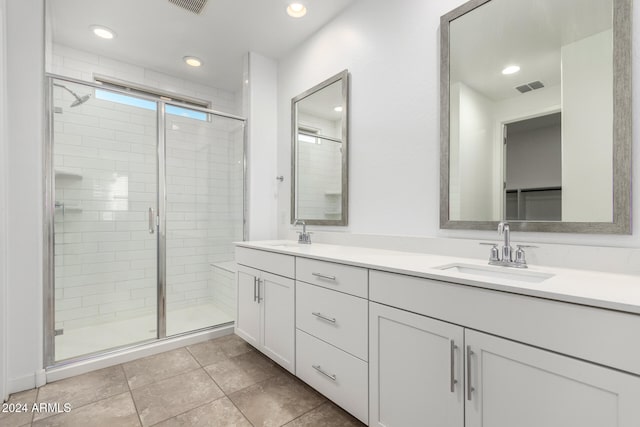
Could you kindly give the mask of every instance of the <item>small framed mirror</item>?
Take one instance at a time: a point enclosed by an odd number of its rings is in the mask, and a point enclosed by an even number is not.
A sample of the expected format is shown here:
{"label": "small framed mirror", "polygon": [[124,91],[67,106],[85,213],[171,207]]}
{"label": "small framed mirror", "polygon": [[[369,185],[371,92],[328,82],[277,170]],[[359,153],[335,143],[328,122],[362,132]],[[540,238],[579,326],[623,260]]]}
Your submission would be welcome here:
{"label": "small framed mirror", "polygon": [[291,222],[302,219],[307,224],[345,226],[348,220],[348,71],[344,70],[292,99],[292,175]]}
{"label": "small framed mirror", "polygon": [[581,233],[631,234],[631,0],[471,0],[441,18],[441,139],[440,224],[445,229],[495,229],[498,221],[509,220],[512,230]]}

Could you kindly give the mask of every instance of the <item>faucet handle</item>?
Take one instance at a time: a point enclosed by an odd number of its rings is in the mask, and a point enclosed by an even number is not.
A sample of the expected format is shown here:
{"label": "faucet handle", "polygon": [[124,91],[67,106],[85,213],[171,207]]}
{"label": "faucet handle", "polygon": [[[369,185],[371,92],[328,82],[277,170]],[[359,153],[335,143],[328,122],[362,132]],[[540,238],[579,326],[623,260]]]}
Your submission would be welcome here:
{"label": "faucet handle", "polygon": [[531,245],[516,245],[517,249],[515,253],[515,261],[516,267],[525,268],[527,267],[527,265],[524,248],[537,248],[537,246]]}
{"label": "faucet handle", "polygon": [[498,243],[485,242],[481,242],[478,244],[483,245],[492,246],[491,250],[490,248],[490,253],[489,262],[496,262],[500,261],[499,254]]}

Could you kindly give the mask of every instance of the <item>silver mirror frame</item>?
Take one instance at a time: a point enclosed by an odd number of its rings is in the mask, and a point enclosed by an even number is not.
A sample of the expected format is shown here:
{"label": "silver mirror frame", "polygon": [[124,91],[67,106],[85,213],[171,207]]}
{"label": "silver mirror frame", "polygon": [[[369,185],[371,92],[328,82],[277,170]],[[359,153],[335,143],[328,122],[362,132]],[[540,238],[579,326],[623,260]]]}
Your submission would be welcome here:
{"label": "silver mirror frame", "polygon": [[[348,137],[349,85],[349,74],[347,68],[339,73],[333,76],[295,97],[291,100],[291,139],[292,143],[291,156],[291,225],[297,219],[304,220],[307,225],[344,226],[348,225]],[[341,172],[342,176],[341,187],[342,194],[341,201],[341,219],[331,220],[309,219],[296,217],[296,189],[297,175],[296,160],[298,156],[298,116],[296,103],[309,96],[335,83],[342,81],[342,105],[344,106],[341,119],[342,127],[341,131],[342,149],[342,159]]]}
{"label": "silver mirror frame", "polygon": [[[613,198],[612,202],[613,214],[613,222],[510,221],[511,229],[520,231],[604,234],[632,234],[631,197],[632,159],[632,83],[631,79],[632,39],[632,0],[613,0],[613,130]],[[449,39],[450,22],[492,0],[471,0],[441,17],[440,28],[441,37],[440,90],[440,229],[489,230],[496,230],[498,221],[470,221],[450,220],[449,215],[449,164],[450,88],[449,84],[450,62]]]}

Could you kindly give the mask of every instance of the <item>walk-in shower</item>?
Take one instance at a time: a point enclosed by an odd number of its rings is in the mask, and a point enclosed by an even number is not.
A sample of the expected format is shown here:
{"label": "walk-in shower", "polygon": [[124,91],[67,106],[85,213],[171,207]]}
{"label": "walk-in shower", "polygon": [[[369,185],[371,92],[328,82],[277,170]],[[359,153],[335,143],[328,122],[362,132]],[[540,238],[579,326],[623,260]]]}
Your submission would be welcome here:
{"label": "walk-in shower", "polygon": [[242,118],[180,103],[56,76],[48,76],[48,138],[46,154],[46,258],[48,276],[45,286],[45,361],[47,366],[137,344],[231,323],[235,310],[233,248],[232,242],[244,239],[245,123]]}

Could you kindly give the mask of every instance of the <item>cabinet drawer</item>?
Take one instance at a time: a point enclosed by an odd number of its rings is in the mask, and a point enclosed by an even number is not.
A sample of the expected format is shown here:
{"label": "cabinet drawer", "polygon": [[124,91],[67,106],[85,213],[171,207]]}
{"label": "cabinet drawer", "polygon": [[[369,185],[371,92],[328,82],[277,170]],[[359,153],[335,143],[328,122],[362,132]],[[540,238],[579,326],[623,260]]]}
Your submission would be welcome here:
{"label": "cabinet drawer", "polygon": [[360,420],[367,425],[368,419],[368,364],[361,360],[297,329],[296,334],[296,370],[297,376]]}
{"label": "cabinet drawer", "polygon": [[363,268],[344,265],[330,262],[314,260],[305,258],[296,258],[296,279],[302,281],[364,298],[368,298],[368,275],[367,270]]}
{"label": "cabinet drawer", "polygon": [[292,278],[294,277],[295,262],[293,256],[276,253],[267,251],[257,250],[241,247],[236,247],[235,252],[235,259],[238,264],[247,266],[282,276]]}
{"label": "cabinet drawer", "polygon": [[341,349],[363,360],[367,361],[368,351],[368,307],[367,300],[298,281],[296,281],[296,327]]}

